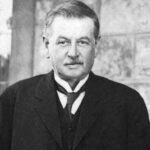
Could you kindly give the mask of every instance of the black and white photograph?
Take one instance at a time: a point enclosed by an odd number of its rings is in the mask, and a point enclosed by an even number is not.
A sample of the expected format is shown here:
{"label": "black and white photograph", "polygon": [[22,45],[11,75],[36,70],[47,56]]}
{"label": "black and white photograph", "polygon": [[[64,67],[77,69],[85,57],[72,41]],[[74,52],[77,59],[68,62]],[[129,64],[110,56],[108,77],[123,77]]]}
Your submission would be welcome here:
{"label": "black and white photograph", "polygon": [[0,0],[0,150],[150,150],[150,0]]}

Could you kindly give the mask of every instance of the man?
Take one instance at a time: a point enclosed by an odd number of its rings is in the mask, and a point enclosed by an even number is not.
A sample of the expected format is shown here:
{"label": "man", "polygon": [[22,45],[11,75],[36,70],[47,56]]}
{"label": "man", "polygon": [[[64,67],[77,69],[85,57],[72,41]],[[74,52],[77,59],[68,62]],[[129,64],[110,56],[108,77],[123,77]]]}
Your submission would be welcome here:
{"label": "man", "polygon": [[49,73],[45,75],[40,75],[17,83],[8,88],[0,97],[0,149],[3,150],[149,150],[150,132],[150,125],[146,108],[143,100],[137,92],[123,85],[95,75],[91,71],[94,61],[96,48],[99,37],[99,23],[96,14],[90,8],[80,1],[73,1],[71,0],[59,5],[47,14],[43,39],[47,50],[48,56],[52,62],[53,70]]}

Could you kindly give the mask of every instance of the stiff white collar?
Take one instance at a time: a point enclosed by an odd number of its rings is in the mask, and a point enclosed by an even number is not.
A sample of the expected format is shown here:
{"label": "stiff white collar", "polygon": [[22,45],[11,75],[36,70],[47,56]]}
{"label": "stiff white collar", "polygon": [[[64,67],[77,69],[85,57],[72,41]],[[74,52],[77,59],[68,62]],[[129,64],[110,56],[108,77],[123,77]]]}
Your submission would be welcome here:
{"label": "stiff white collar", "polygon": [[79,82],[76,86],[74,90],[72,90],[69,84],[67,84],[69,83],[59,77],[55,72],[54,74],[54,78],[56,82],[66,89],[67,92],[76,92],[80,90],[80,89],[85,83],[88,79],[89,78],[89,74],[84,78],[80,81]]}

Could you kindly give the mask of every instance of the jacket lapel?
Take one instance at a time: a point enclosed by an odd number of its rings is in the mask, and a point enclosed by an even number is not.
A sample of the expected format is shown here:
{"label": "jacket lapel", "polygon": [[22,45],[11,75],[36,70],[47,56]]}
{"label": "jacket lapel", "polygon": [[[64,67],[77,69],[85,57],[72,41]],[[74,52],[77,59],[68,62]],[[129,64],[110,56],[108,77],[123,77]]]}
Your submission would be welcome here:
{"label": "jacket lapel", "polygon": [[104,99],[103,95],[102,86],[101,89],[97,88],[97,82],[94,74],[92,73],[90,73],[90,76],[87,82],[86,90],[86,94],[83,100],[83,104],[81,110],[80,117],[76,133],[73,145],[73,150],[75,149],[92,125],[96,120],[98,114],[102,113],[102,108],[99,108],[99,106],[97,110],[97,107],[99,102],[102,102],[103,98]]}
{"label": "jacket lapel", "polygon": [[62,148],[62,143],[61,136],[60,125],[58,113],[57,108],[57,103],[56,101],[57,95],[54,83],[53,76],[53,72],[50,72],[46,77],[42,79],[38,85],[37,89],[36,90],[35,97],[38,99],[36,107],[36,110],[43,122],[49,131],[50,131],[54,138],[61,148]]}
{"label": "jacket lapel", "polygon": [[[38,114],[47,128],[53,136],[56,141],[61,148],[63,148],[62,143],[60,125],[60,123],[57,108],[57,103],[56,101],[57,95],[54,83],[53,76],[53,72],[50,72],[46,77],[41,80],[37,87],[35,95],[36,99],[36,108],[35,108]],[[80,142],[92,125],[96,120],[98,114],[102,113],[102,107],[97,109],[98,103],[102,102],[104,98],[103,85],[98,86],[101,88],[97,88],[97,79],[93,73],[90,73],[90,76],[87,82],[86,90],[86,94],[84,98],[81,111],[78,125],[73,145],[73,150],[77,147]]]}

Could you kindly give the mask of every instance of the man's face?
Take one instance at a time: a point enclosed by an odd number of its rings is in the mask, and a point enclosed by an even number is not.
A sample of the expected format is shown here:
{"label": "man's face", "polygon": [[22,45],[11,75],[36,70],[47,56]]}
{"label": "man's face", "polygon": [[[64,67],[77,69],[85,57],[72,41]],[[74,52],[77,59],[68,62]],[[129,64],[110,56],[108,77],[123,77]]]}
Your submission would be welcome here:
{"label": "man's face", "polygon": [[78,80],[78,81],[85,77],[90,71],[94,62],[95,54],[95,50],[96,42],[94,36],[94,24],[91,18],[68,18],[61,16],[56,16],[51,26],[48,30],[47,33],[49,34],[48,39],[49,42],[48,49],[51,61],[53,66],[54,72],[60,76],[63,79],[67,81],[72,80]]}

